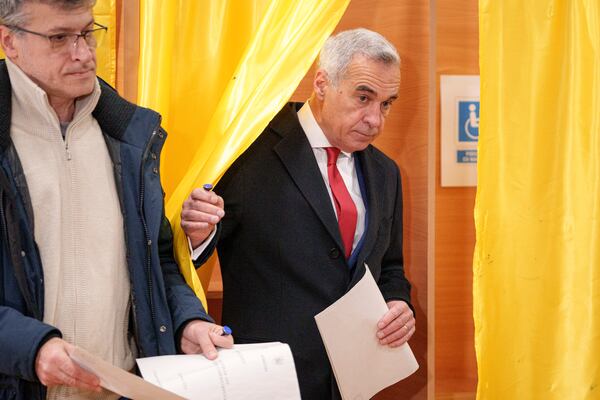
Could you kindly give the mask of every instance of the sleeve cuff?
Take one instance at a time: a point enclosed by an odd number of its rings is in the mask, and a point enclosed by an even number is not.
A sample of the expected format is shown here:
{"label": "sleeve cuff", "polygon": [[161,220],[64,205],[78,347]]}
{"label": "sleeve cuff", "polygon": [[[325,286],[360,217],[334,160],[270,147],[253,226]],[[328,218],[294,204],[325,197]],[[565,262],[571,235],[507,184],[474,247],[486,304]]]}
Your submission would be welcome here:
{"label": "sleeve cuff", "polygon": [[189,250],[191,255],[192,260],[195,261],[199,258],[209,245],[215,236],[217,231],[218,227],[215,227],[211,233],[204,241],[200,246],[195,249],[192,249],[191,242],[189,238],[187,236]]}

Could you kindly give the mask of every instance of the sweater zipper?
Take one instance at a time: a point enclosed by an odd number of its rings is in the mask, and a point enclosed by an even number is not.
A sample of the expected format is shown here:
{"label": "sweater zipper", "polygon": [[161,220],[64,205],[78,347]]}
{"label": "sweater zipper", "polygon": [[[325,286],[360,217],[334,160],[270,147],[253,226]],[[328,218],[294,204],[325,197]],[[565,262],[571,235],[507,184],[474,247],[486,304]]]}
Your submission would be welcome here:
{"label": "sweater zipper", "polygon": [[[152,242],[146,220],[144,214],[144,198],[145,192],[144,167],[152,146],[158,135],[158,132],[160,128],[160,120],[153,131],[144,151],[140,171],[140,195],[139,199],[140,209],[140,214],[144,230],[146,242],[146,264],[145,266],[147,278],[147,295],[150,303],[152,326],[156,328],[156,312],[152,298],[153,288],[153,284],[151,264],[151,256]],[[159,346],[159,342],[157,339],[157,354],[160,354]]]}
{"label": "sweater zipper", "polygon": [[71,152],[69,148],[70,143],[69,138],[70,140],[69,130],[73,131],[72,130],[73,126],[77,124],[77,122],[74,122],[69,125],[66,130],[64,138],[65,146],[66,159],[67,161],[71,161],[72,160],[72,156]]}

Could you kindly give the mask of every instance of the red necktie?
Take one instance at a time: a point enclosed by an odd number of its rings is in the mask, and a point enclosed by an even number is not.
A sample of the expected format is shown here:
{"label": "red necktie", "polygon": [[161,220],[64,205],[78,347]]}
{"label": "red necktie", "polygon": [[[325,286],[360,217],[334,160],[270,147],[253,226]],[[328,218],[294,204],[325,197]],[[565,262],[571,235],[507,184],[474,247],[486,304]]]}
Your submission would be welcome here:
{"label": "red necktie", "polygon": [[346,259],[349,259],[351,255],[357,220],[357,208],[351,197],[336,165],[338,157],[340,153],[340,149],[332,147],[325,148],[327,155],[327,168],[329,183],[333,197],[338,219],[338,223],[345,252]]}

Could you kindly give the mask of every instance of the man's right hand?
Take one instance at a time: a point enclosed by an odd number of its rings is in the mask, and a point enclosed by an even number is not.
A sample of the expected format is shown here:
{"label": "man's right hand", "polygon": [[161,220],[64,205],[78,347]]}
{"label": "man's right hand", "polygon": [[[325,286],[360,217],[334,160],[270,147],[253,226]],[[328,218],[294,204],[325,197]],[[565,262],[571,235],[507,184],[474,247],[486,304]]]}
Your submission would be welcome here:
{"label": "man's right hand", "polygon": [[78,366],[69,356],[68,352],[74,348],[74,346],[59,338],[52,338],[43,345],[38,352],[35,364],[35,370],[39,380],[44,385],[49,387],[61,385],[74,387],[95,392],[99,392],[102,390],[99,378]]}
{"label": "man's right hand", "polygon": [[198,248],[210,235],[218,223],[224,215],[224,204],[223,199],[212,191],[208,191],[202,188],[198,188],[193,190],[189,197],[183,203],[181,215],[181,226],[184,232],[190,240],[192,249]]}

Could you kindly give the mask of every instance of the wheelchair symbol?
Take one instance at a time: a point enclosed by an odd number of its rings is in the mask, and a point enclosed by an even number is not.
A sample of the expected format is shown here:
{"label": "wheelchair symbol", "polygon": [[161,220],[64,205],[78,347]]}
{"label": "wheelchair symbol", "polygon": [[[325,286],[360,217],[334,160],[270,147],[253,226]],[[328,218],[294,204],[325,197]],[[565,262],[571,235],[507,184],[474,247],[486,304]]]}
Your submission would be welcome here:
{"label": "wheelchair symbol", "polygon": [[477,142],[479,134],[479,115],[478,111],[479,102],[475,101],[460,101],[459,104],[459,142]]}
{"label": "wheelchair symbol", "polygon": [[466,120],[464,129],[467,136],[473,140],[477,140],[478,138],[479,118],[477,117],[475,104],[469,104],[469,118]]}

